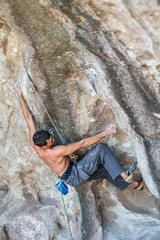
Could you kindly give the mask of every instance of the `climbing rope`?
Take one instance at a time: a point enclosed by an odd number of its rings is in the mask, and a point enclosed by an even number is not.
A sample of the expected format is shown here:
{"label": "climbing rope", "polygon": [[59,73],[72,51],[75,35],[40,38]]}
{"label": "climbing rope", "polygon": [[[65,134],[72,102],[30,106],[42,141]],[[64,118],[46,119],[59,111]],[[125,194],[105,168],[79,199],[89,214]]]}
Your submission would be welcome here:
{"label": "climbing rope", "polygon": [[[59,132],[52,119],[46,108],[41,99],[34,85],[30,75],[28,71],[27,66],[25,66],[26,72],[29,79],[33,86],[33,94],[34,92],[37,96],[47,115],[51,122],[61,141],[63,145],[63,140]],[[70,225],[69,218],[67,211],[67,210],[64,199],[62,192],[61,191],[61,196],[63,204],[64,210],[66,215],[67,221],[68,226],[71,239],[72,240],[73,240],[72,232],[71,229]],[[58,175],[56,173],[57,178],[59,179]]]}

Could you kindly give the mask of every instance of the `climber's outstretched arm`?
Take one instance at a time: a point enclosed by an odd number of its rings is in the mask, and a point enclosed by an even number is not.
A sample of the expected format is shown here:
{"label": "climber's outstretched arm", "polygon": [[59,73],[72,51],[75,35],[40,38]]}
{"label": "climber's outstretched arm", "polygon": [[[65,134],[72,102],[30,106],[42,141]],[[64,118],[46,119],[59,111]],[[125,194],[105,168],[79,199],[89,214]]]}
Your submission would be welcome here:
{"label": "climber's outstretched arm", "polygon": [[34,144],[33,139],[32,139],[34,134],[36,131],[35,125],[33,120],[32,115],[29,109],[23,96],[23,93],[20,85],[18,82],[15,84],[15,88],[17,92],[20,102],[20,103],[24,117],[27,123],[29,130],[30,138],[30,142],[32,146],[33,147],[35,148],[36,146]]}
{"label": "climber's outstretched arm", "polygon": [[60,145],[55,147],[54,150],[53,154],[61,157],[64,156],[68,155],[73,153],[79,149],[93,144],[95,143],[102,138],[108,135],[110,135],[116,133],[116,127],[114,125],[110,125],[102,132],[90,137],[88,137],[78,142],[74,142],[70,144],[66,145]]}

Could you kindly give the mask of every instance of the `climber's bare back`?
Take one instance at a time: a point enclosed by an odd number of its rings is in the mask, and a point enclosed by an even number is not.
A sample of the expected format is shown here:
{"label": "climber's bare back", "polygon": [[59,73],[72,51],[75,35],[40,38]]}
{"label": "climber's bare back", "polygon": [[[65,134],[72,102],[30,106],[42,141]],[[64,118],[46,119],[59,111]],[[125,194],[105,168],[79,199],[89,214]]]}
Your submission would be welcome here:
{"label": "climber's bare back", "polygon": [[68,156],[65,156],[57,157],[55,153],[54,155],[54,151],[57,150],[58,146],[54,147],[50,149],[46,149],[44,150],[40,148],[39,149],[35,149],[40,158],[41,158],[46,165],[52,169],[52,171],[54,171],[57,175],[61,177],[62,175],[66,170],[69,164],[70,160]]}

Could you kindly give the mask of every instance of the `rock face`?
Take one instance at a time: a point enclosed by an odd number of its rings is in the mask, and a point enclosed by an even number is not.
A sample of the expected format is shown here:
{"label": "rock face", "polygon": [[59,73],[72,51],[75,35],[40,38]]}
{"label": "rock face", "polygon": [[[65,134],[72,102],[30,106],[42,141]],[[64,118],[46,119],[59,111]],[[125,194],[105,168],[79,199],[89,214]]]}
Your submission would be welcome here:
{"label": "rock face", "polygon": [[[28,240],[71,239],[67,218],[60,193],[54,187],[56,176],[37,156],[29,145],[27,128],[13,87],[16,80],[20,81],[25,97],[34,117],[37,128],[50,128],[55,132],[57,144],[61,142],[66,144],[102,130],[110,123],[116,124],[118,130],[116,134],[104,139],[118,159],[125,168],[129,167],[134,160],[138,160],[138,167],[136,171],[136,178],[142,175],[146,183],[144,192],[138,192],[130,186],[125,192],[121,192],[104,180],[93,181],[76,188],[69,187],[69,193],[64,199],[71,228],[72,238],[78,240],[106,239],[117,240],[159,239],[160,233],[160,92],[160,29],[159,25],[160,11],[159,1],[153,0],[104,0],[68,0],[0,0],[0,75],[1,79],[0,90],[0,107],[1,111],[0,130],[0,240]],[[53,125],[44,108],[43,103],[51,117]],[[88,149],[82,149],[78,154],[84,154]],[[33,83],[38,91],[38,96],[34,91]]]}

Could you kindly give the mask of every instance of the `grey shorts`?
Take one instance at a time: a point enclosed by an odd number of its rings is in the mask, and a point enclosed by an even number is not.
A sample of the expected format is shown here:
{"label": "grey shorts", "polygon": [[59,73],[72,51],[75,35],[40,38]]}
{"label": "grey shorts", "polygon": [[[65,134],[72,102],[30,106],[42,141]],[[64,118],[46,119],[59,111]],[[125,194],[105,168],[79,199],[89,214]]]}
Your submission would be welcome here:
{"label": "grey shorts", "polygon": [[129,186],[120,175],[124,170],[120,164],[106,144],[101,143],[91,150],[87,152],[87,154],[77,163],[70,162],[70,164],[68,168],[65,172],[61,177],[61,179],[65,181],[68,184],[72,186],[78,186],[83,184],[87,181],[104,178],[106,179],[118,188],[123,191],[124,190]]}

